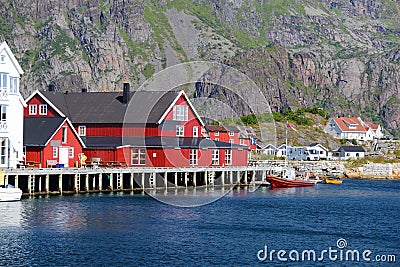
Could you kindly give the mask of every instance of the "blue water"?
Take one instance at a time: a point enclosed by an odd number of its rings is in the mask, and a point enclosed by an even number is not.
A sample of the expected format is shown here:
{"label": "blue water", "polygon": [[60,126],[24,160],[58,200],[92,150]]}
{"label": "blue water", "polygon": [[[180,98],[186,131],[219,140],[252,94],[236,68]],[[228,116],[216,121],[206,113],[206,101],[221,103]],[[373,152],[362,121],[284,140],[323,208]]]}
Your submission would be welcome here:
{"label": "blue water", "polygon": [[[260,261],[256,255],[263,249],[292,251],[314,250],[318,253],[326,248],[338,249],[337,240],[343,238],[347,243],[346,249],[363,251],[371,250],[370,260],[377,255],[396,255],[396,262],[386,263],[387,266],[400,266],[400,181],[373,181],[345,180],[342,185],[331,185],[319,184],[313,188],[273,190],[261,188],[254,192],[243,189],[231,191],[224,197],[210,204],[194,208],[181,208],[164,204],[147,195],[135,194],[111,194],[60,196],[24,199],[20,202],[0,203],[0,266],[206,266],[210,265],[225,266],[301,266],[354,266],[357,262],[331,261],[326,254],[321,262],[306,260],[299,262],[281,262],[274,254],[271,263],[270,258]],[[357,265],[380,266],[375,260],[367,264],[362,258]],[[169,197],[191,196],[189,191],[169,195]],[[196,195],[204,197],[202,193],[198,188]],[[216,188],[214,194],[220,193]]]}

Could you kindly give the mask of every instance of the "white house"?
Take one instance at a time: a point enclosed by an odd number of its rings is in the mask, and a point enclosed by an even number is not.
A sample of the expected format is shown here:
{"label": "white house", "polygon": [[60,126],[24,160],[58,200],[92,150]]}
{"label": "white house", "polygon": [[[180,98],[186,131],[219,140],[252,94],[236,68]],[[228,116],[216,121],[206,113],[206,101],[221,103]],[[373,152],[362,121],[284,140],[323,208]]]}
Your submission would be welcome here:
{"label": "white house", "polygon": [[301,147],[288,147],[288,159],[293,160],[308,160],[306,161],[315,160],[326,160],[328,157],[328,149],[327,149],[323,146],[317,143],[310,144],[312,145]]}
{"label": "white house", "polygon": [[20,76],[23,74],[23,70],[17,61],[6,42],[3,42],[0,46],[0,109],[1,113],[0,120],[0,168],[16,168],[19,162],[23,161],[23,111],[26,104],[19,91]]}
{"label": "white house", "polygon": [[268,156],[269,156],[273,157],[277,155],[277,150],[278,150],[273,144],[270,144],[266,145],[263,149],[262,147],[262,152]]}
{"label": "white house", "polygon": [[[376,130],[374,133],[373,127],[369,126],[370,122],[364,122],[361,118],[351,117],[341,117],[339,118],[331,118],[326,126],[325,125],[324,131],[335,138],[342,139],[352,140],[353,139],[359,141],[371,141],[375,138],[381,138],[376,135]],[[381,133],[380,125],[378,134]]]}
{"label": "white house", "polygon": [[337,154],[339,160],[355,159],[360,158],[364,158],[365,154],[365,149],[361,146],[342,146],[338,149]]}

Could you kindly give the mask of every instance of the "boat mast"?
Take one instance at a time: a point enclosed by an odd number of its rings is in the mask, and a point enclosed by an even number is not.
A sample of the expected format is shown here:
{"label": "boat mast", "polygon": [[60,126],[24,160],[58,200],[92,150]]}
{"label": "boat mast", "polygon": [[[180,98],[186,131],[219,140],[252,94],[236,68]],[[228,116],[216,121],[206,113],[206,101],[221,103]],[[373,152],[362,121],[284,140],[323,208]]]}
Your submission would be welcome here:
{"label": "boat mast", "polygon": [[285,129],[286,127],[285,143],[285,167],[287,167],[288,161],[287,163],[288,151],[288,137],[287,139],[288,133],[288,121],[287,121],[286,125]]}

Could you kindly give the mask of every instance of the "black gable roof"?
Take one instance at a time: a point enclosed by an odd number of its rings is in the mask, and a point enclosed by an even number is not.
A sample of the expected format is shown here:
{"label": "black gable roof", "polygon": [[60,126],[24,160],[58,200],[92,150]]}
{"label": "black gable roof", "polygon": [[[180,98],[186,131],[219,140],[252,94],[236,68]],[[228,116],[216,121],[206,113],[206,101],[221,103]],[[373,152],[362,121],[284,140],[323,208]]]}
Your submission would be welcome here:
{"label": "black gable roof", "polygon": [[49,101],[74,123],[124,123],[125,113],[133,115],[128,117],[126,122],[135,123],[156,123],[180,93],[179,91],[136,91],[130,93],[130,101],[129,105],[122,102],[123,92],[92,92],[82,93],[78,92],[66,93],[47,91],[40,91]]}
{"label": "black gable roof", "polygon": [[44,146],[55,132],[63,123],[67,119],[58,117],[45,117],[41,118],[24,118],[24,135],[23,133],[24,146]]}
{"label": "black gable roof", "polygon": [[338,149],[341,150],[342,150],[346,152],[365,152],[365,149],[361,146],[342,146]]}

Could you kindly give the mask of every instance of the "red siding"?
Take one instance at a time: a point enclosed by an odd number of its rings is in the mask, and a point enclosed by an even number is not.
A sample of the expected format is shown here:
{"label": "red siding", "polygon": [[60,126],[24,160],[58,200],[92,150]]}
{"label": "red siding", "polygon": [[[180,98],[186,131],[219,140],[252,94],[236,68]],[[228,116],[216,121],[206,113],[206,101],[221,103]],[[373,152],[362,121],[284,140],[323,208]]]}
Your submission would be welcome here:
{"label": "red siding", "polygon": [[[27,104],[27,108],[24,109],[24,117],[60,117],[59,114],[38,95],[36,94],[32,99],[31,98]],[[39,105],[42,104],[47,104],[47,115],[39,115]],[[37,114],[35,115],[29,115],[29,105],[32,104],[36,104],[37,106]]]}
{"label": "red siding", "polygon": [[[26,160],[27,162],[31,161],[40,163],[42,167],[47,167],[47,160],[56,160],[58,164],[58,157],[53,159],[53,148],[51,145],[51,141],[59,141],[62,147],[73,147],[74,149],[73,157],[68,159],[68,167],[75,167],[75,162],[79,160],[78,156],[82,151],[82,147],[78,139],[69,126],[67,122],[65,122],[48,143],[46,147],[41,148],[42,152],[42,157],[40,160],[40,150],[36,147],[26,147]],[[62,139],[62,128],[67,126],[67,143],[61,143]]]}
{"label": "red siding", "polygon": [[[150,148],[146,150],[146,165],[134,165],[140,167],[177,167],[175,166],[184,167],[190,167],[190,149],[176,149],[170,148],[166,149],[156,148]],[[219,149],[219,165],[212,165],[212,153],[213,149],[198,149],[198,164],[194,165],[199,167],[214,166],[227,166],[225,163],[225,149]],[[247,166],[248,150],[232,150],[232,164],[228,166]],[[130,151],[124,151],[127,153],[128,165],[130,165]]]}
{"label": "red siding", "polygon": [[229,133],[227,132],[219,132],[219,136],[217,136],[216,137],[215,132],[210,132],[209,135],[210,135],[210,139],[214,140],[219,139],[217,140],[221,142],[225,142],[229,143],[231,139],[232,141],[233,139],[233,144],[240,144],[239,135],[239,133],[235,131],[233,136],[229,136]]}

